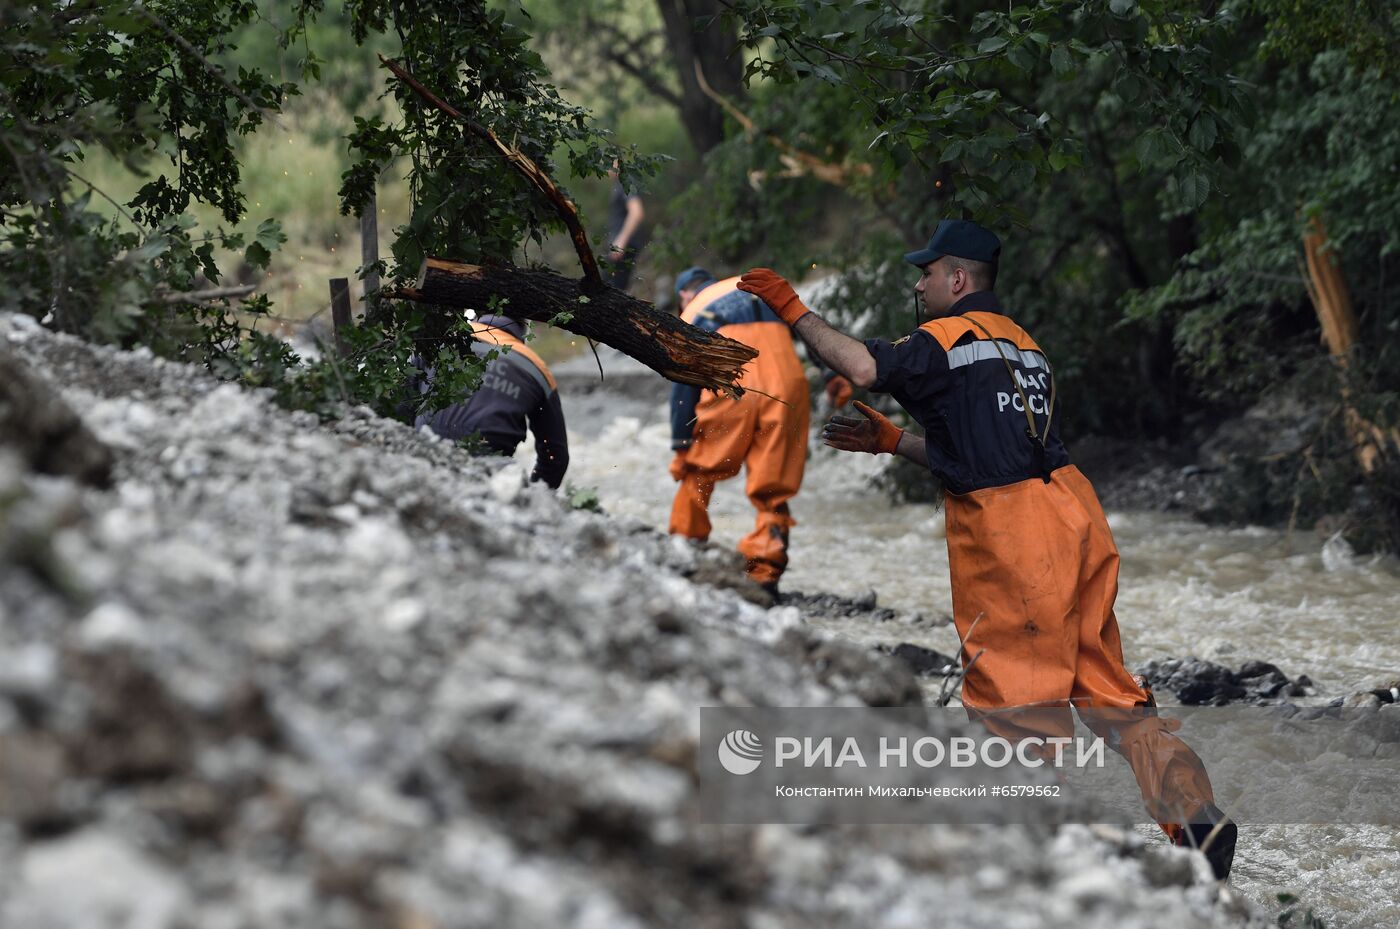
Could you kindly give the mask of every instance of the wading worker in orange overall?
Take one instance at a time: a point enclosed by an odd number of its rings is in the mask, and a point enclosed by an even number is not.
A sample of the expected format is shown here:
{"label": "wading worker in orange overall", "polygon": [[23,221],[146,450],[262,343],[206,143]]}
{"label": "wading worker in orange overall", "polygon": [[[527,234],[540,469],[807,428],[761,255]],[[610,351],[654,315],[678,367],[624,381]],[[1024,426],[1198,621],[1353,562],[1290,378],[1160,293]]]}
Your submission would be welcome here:
{"label": "wading worker in orange overall", "polygon": [[707,510],[715,482],[736,476],[743,465],[747,470],[746,494],[757,512],[755,529],[737,544],[751,578],[776,595],[778,581],[786,566],[789,530],[794,524],[787,503],[798,491],[804,473],[810,412],[809,391],[803,368],[796,355],[789,327],[760,300],[736,289],[738,277],[719,281],[703,268],[690,268],[677,277],[676,290],[684,321],[756,348],[760,354],[744,368],[739,384],[746,391],[740,399],[687,385],[673,385],[671,396],[672,449],[676,452],[669,471],[680,484],[673,502],[669,532],[705,541],[712,530]]}
{"label": "wading worker in orange overall", "polygon": [[[823,430],[825,444],[844,450],[897,454],[928,468],[945,487],[946,529],[955,623],[965,645],[963,660],[982,652],[964,678],[963,703],[975,717],[1041,719],[1072,725],[1067,707],[1083,708],[1081,718],[1130,762],[1150,812],[1176,844],[1204,849],[1218,878],[1229,875],[1237,829],[1217,807],[1201,760],[1152,709],[1152,697],[1125,668],[1114,611],[1120,557],[1094,489],[1071,462],[1054,424],[1056,393],[1051,366],[1037,343],[1004,313],[993,291],[1002,244],[994,234],[973,222],[941,221],[926,248],[904,256],[921,271],[915,299],[929,321],[894,343],[874,338],[863,343],[838,332],[804,306],[786,281],[767,268],[748,271],[737,286],[762,297],[831,368],[868,390],[889,393],[925,430],[923,438],[903,431],[865,404],[856,405],[866,419],[837,417]],[[1051,708],[996,716],[985,712],[1013,707]]]}

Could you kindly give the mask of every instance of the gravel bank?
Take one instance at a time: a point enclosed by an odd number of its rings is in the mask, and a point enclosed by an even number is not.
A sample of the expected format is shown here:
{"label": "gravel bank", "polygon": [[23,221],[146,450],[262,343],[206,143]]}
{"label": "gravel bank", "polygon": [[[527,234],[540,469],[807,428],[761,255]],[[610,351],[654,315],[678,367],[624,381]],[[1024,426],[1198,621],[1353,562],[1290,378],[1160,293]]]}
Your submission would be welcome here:
{"label": "gravel bank", "polygon": [[488,463],[360,409],[327,426],[190,368],[49,334],[25,318],[0,316],[0,340],[63,398],[112,456],[110,489],[35,470],[6,437],[0,462],[0,925],[18,927],[403,927],[997,927],[1231,927],[1267,924],[1238,898],[1208,882],[1203,860],[1116,830],[922,827],[718,827],[702,823],[695,785],[699,705],[901,705],[920,702],[919,685],[900,661],[820,637],[792,604],[767,609],[708,581],[736,571],[729,554],[673,541],[644,526],[572,509],[510,462]]}

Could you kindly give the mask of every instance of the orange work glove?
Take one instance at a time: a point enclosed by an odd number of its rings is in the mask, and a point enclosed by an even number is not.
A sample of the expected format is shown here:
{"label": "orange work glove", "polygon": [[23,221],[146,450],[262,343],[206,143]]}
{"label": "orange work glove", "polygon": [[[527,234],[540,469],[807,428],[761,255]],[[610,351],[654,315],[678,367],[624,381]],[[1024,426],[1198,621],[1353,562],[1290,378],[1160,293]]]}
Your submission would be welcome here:
{"label": "orange work glove", "polygon": [[682,480],[689,467],[686,461],[686,450],[683,449],[676,452],[669,467],[669,473],[673,480],[678,482]]}
{"label": "orange work glove", "polygon": [[842,450],[872,453],[895,453],[903,432],[887,418],[864,403],[857,401],[853,405],[866,419],[836,415],[823,429],[821,438],[826,445]]}
{"label": "orange work glove", "polygon": [[754,268],[742,275],[737,287],[758,297],[766,303],[790,326],[795,325],[797,321],[811,311],[804,305],[791,286],[785,279],[769,268]]}
{"label": "orange work glove", "polygon": [[854,389],[852,383],[842,375],[837,374],[825,383],[825,393],[831,405],[836,408],[842,408],[850,402],[853,396]]}

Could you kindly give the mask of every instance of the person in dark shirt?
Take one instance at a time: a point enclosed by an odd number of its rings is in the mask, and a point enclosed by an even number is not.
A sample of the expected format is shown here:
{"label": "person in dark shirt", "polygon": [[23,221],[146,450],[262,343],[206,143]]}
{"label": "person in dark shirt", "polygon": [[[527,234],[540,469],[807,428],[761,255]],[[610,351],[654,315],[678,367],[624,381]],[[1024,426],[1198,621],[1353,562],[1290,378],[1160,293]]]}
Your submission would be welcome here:
{"label": "person in dark shirt", "polygon": [[825,443],[842,450],[897,454],[928,468],[945,487],[946,532],[955,622],[964,644],[963,703],[973,715],[993,719],[993,711],[1013,707],[1053,708],[1037,718],[1072,732],[1071,706],[1092,711],[1080,717],[1129,760],[1150,811],[1176,844],[1203,846],[1218,878],[1228,876],[1238,829],[1214,804],[1213,791],[1200,759],[1155,712],[1152,696],[1124,665],[1114,605],[1120,556],[1093,487],[1071,462],[1054,421],[1056,394],[1052,367],[1038,343],[1006,315],[994,290],[1002,243],[992,232],[972,222],[941,221],[927,247],[904,256],[921,271],[915,295],[930,320],[897,341],[851,339],[807,309],[787,282],[769,269],[753,269],[737,286],[764,299],[827,365],[861,388],[891,395],[924,430],[923,438],[901,430],[866,404],[855,403],[865,419],[837,417],[822,432]]}
{"label": "person in dark shirt", "polygon": [[609,269],[605,281],[616,289],[624,291],[628,289],[639,253],[646,243],[646,237],[644,225],[645,209],[640,195],[625,188],[619,177],[617,162],[608,173],[613,182],[610,198],[608,215]]}
{"label": "person in dark shirt", "polygon": [[[553,489],[559,487],[567,470],[569,458],[565,421],[555,381],[545,362],[525,344],[523,324],[504,316],[486,315],[473,322],[472,352],[484,359],[493,351],[498,356],[488,362],[478,390],[462,402],[416,416],[415,427],[427,427],[444,438],[457,442],[478,433],[487,446],[497,454],[512,455],[526,436],[527,424],[535,439],[536,461],[531,480],[541,480]],[[425,366],[417,387],[422,395],[430,391],[433,370]]]}

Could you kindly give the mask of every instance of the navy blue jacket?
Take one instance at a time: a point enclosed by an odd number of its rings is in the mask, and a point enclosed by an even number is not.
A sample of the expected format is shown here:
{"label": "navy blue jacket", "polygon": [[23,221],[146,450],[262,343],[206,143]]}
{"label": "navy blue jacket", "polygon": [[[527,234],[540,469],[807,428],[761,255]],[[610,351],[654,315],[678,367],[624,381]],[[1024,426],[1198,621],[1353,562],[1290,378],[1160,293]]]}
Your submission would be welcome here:
{"label": "navy blue jacket", "polygon": [[[952,493],[963,493],[1043,476],[1035,445],[1027,434],[1028,426],[1022,394],[1030,406],[1038,434],[1044,433],[1051,398],[1052,372],[1044,353],[1027,333],[1002,314],[996,296],[988,290],[964,296],[952,309],[952,315],[932,321],[894,343],[874,338],[865,342],[878,367],[872,391],[888,393],[923,427],[930,469]],[[1071,463],[1053,421],[1045,445],[1044,468],[1047,473]]]}
{"label": "navy blue jacket", "polygon": [[[464,401],[445,408],[416,416],[415,427],[427,426],[442,437],[456,442],[477,433],[493,450],[510,455],[526,436],[527,425],[535,437],[536,461],[532,479],[543,481],[555,489],[562,483],[569,461],[566,427],[559,395],[549,369],[523,343],[523,326],[503,317],[484,316],[475,326],[479,339],[471,343],[472,352],[483,359],[493,351],[500,353],[487,364],[479,389]],[[430,390],[433,371],[415,360],[425,375],[419,379],[419,392],[424,395]],[[510,345],[510,351],[501,351],[503,345]]]}

